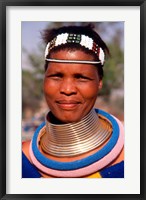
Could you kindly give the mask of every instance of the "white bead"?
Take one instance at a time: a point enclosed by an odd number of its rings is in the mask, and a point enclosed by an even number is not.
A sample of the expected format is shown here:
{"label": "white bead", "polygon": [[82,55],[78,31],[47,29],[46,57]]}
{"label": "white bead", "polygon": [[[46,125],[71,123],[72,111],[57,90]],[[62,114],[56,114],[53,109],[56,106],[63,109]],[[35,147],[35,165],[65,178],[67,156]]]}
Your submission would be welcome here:
{"label": "white bead", "polygon": [[49,42],[46,47],[45,52],[45,58],[46,58],[49,52],[48,51],[49,45],[50,47],[50,42]]}
{"label": "white bead", "polygon": [[105,58],[104,51],[101,49],[103,48],[100,48],[99,59],[101,62],[101,64],[104,64],[104,56]]}

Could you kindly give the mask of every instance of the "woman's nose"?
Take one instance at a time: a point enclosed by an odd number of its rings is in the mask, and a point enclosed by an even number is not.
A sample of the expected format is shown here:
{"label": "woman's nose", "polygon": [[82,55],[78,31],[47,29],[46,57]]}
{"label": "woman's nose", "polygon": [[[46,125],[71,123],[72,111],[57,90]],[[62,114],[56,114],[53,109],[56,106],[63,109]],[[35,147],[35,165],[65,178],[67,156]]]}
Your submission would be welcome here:
{"label": "woman's nose", "polygon": [[60,89],[60,93],[63,94],[64,94],[68,96],[72,95],[77,93],[77,89],[75,84],[73,80],[67,79],[68,80],[63,80],[63,82],[61,84]]}

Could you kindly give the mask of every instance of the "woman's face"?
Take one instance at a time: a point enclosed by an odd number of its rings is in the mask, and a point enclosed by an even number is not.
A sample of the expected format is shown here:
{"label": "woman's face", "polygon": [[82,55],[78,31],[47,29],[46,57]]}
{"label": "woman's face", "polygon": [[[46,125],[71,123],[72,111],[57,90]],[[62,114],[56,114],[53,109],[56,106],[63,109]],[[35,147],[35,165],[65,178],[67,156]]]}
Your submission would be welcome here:
{"label": "woman's face", "polygon": [[[96,100],[99,89],[102,87],[102,82],[99,78],[97,70],[95,66],[90,64],[65,63],[60,63],[50,62],[46,71],[44,81],[44,94],[48,105],[50,109],[56,118],[65,123],[76,122],[81,120],[93,107]],[[74,51],[61,50],[51,54],[51,58],[59,59],[72,60],[93,60],[92,54],[91,56],[83,52],[78,50]]]}

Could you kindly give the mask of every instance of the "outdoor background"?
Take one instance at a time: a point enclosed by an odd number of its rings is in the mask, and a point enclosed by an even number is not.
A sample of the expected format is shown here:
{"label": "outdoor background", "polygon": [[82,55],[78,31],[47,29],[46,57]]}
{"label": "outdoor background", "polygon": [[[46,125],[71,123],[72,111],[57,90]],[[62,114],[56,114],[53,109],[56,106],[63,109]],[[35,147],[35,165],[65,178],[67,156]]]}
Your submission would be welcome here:
{"label": "outdoor background", "polygon": [[[59,27],[63,25],[84,25],[88,23],[82,22],[31,22],[22,22],[21,28],[22,30],[22,95],[22,140],[29,140],[32,136],[35,130],[45,118],[45,116],[48,110],[43,94],[42,85],[43,85],[44,67],[44,53],[46,45],[42,42],[41,33],[44,29],[49,28],[54,28]],[[96,30],[107,45],[110,51],[111,56],[106,62],[104,66],[104,70],[103,87],[96,102],[95,107],[102,109],[114,115],[118,118],[124,123],[124,22],[99,22],[93,23]]]}

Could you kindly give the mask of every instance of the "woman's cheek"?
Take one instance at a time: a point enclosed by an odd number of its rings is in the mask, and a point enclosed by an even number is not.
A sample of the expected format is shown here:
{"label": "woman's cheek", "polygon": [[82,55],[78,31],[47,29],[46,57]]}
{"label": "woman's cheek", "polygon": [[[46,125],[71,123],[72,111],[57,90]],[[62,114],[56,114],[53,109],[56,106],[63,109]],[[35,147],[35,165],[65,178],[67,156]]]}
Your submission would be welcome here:
{"label": "woman's cheek", "polygon": [[81,85],[83,86],[79,88],[79,90],[83,97],[84,95],[84,98],[89,99],[91,99],[97,97],[99,89],[98,90],[98,85],[90,84],[92,85],[85,86]]}
{"label": "woman's cheek", "polygon": [[45,80],[44,83],[44,88],[43,86],[45,96],[46,95],[50,95],[51,96],[56,93],[57,89],[58,91],[58,86],[52,81],[49,80]]}

